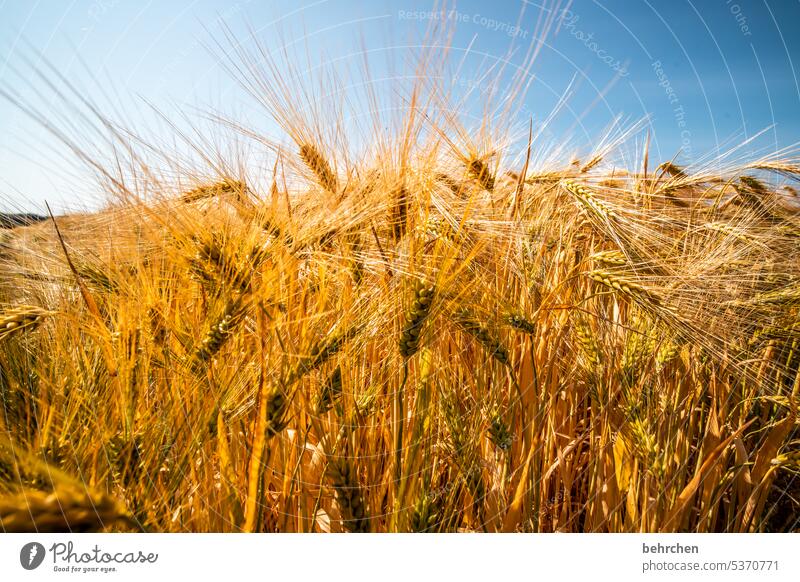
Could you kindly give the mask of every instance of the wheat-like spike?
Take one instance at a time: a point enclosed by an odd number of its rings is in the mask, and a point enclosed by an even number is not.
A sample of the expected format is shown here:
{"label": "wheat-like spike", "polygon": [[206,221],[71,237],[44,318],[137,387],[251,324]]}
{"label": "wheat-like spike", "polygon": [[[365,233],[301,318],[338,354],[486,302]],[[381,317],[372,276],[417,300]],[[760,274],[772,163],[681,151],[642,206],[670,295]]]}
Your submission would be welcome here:
{"label": "wheat-like spike", "polygon": [[637,301],[660,306],[662,303],[660,297],[646,289],[642,286],[622,276],[600,269],[588,272],[587,276],[593,280],[622,293]]}
{"label": "wheat-like spike", "polygon": [[[195,240],[197,247],[196,255],[193,257],[192,264],[196,271],[203,271],[203,273],[198,273],[203,281],[213,281],[215,276],[223,283],[241,292],[245,292],[248,283],[244,277],[233,269],[233,264],[224,253],[219,242],[212,237],[212,240]],[[213,274],[204,269],[207,264],[213,268]]]}
{"label": "wheat-like spike", "polygon": [[117,524],[135,525],[123,507],[113,498],[103,493],[83,491],[70,488],[48,493],[37,490],[27,489],[19,494],[0,498],[0,530],[9,533],[19,533],[98,532]]}
{"label": "wheat-like spike", "polygon": [[268,439],[280,433],[288,425],[287,412],[289,402],[284,391],[281,387],[276,385],[268,393],[266,397],[266,438]]}
{"label": "wheat-like spike", "polygon": [[320,185],[328,191],[334,193],[338,192],[338,181],[328,162],[321,153],[318,148],[311,144],[307,143],[301,145],[299,149],[299,154],[302,160],[315,175]]}
{"label": "wheat-like spike", "polygon": [[35,306],[20,305],[0,313],[0,341],[17,332],[24,330],[30,330],[36,327],[46,317],[53,315],[54,312]]}
{"label": "wheat-like spike", "polygon": [[526,178],[525,183],[530,185],[543,184],[554,184],[559,182],[565,178],[566,172],[560,171],[554,171],[550,172],[544,172],[530,175]]}
{"label": "wheat-like spike", "polygon": [[462,185],[457,182],[454,178],[445,173],[440,172],[435,175],[436,180],[440,182],[449,188],[453,194],[458,195],[462,193],[463,189]]}
{"label": "wheat-like spike", "polygon": [[[743,303],[749,303],[759,305],[795,306],[800,303],[800,282],[795,284],[776,290],[763,293],[756,295],[749,301]],[[736,301],[735,304],[740,304],[744,302]]]}
{"label": "wheat-like spike", "polygon": [[723,222],[710,222],[702,225],[703,228],[722,233],[735,238],[747,244],[758,244],[759,241],[742,230],[741,229]]}
{"label": "wheat-like spike", "polygon": [[666,339],[660,344],[656,354],[656,367],[659,371],[678,357],[682,346],[670,339]]}
{"label": "wheat-like spike", "polygon": [[316,414],[320,415],[328,412],[333,406],[341,400],[342,392],[342,374],[341,367],[338,365],[325,382],[316,398],[314,407]]}
{"label": "wheat-like spike", "polygon": [[514,439],[513,435],[499,410],[495,410],[491,416],[488,431],[488,435],[490,440],[495,446],[504,451],[510,449]]}
{"label": "wheat-like spike", "polygon": [[247,188],[243,182],[234,180],[224,180],[213,184],[200,186],[185,193],[181,196],[181,201],[185,203],[192,203],[203,199],[220,196],[224,194],[234,193],[241,196]]}
{"label": "wheat-like spike", "polygon": [[431,240],[443,239],[457,245],[462,245],[469,242],[469,236],[463,232],[464,228],[462,227],[457,230],[446,220],[437,216],[431,216],[426,222],[423,228],[417,228],[421,232],[423,231]]}
{"label": "wheat-like spike", "polygon": [[739,184],[734,184],[734,188],[740,198],[749,206],[756,211],[770,213],[767,202],[770,197],[770,193],[764,184],[754,177],[744,175],[739,178]]}
{"label": "wheat-like spike", "polygon": [[454,317],[456,323],[461,329],[473,337],[488,351],[491,356],[504,365],[510,365],[508,352],[502,344],[499,338],[492,333],[487,327],[480,323],[474,315],[468,310],[462,308]]}
{"label": "wheat-like spike", "polygon": [[238,297],[227,302],[223,311],[219,317],[210,327],[196,349],[194,355],[195,365],[207,362],[217,354],[224,344],[232,334],[237,323],[242,319],[244,304],[242,298]]}
{"label": "wheat-like spike", "polygon": [[[205,282],[213,281],[216,275],[220,282],[242,294],[246,294],[252,292],[252,275],[270,255],[269,248],[269,243],[257,244],[247,252],[243,259],[228,255],[223,249],[219,241],[213,237],[209,240],[195,240],[197,252],[190,262],[195,273]],[[213,275],[206,270],[205,265],[210,265],[214,272]]]}
{"label": "wheat-like spike", "polygon": [[336,501],[342,516],[343,525],[350,533],[369,533],[369,520],[361,491],[354,471],[346,458],[342,457],[328,459],[328,473],[334,488]]}
{"label": "wheat-like spike", "polygon": [[453,393],[446,395],[443,402],[443,413],[449,436],[449,446],[457,467],[474,501],[477,510],[485,495],[485,487],[480,463],[472,439],[471,433],[455,400]]}
{"label": "wheat-like spike", "polygon": [[589,257],[592,261],[601,266],[614,267],[619,267],[628,265],[628,259],[620,250],[608,250],[595,253]]}
{"label": "wheat-like spike", "polygon": [[621,364],[623,375],[630,380],[633,381],[646,360],[651,354],[652,343],[647,335],[639,328],[628,332],[623,352]]}
{"label": "wheat-like spike", "polygon": [[495,184],[495,178],[491,173],[486,163],[482,160],[478,158],[473,158],[467,162],[467,168],[471,177],[483,188],[488,191],[493,191]]}
{"label": "wheat-like spike", "polygon": [[785,468],[796,472],[800,470],[800,450],[795,450],[783,453],[772,459],[771,464],[775,466]]}
{"label": "wheat-like spike", "polygon": [[588,323],[582,318],[578,318],[575,323],[574,330],[577,341],[586,360],[588,371],[593,371],[601,365],[602,361],[600,349],[593,332]]}
{"label": "wheat-like spike", "polygon": [[528,319],[520,313],[513,312],[506,315],[505,321],[513,328],[526,334],[531,335],[536,335],[536,324]]}
{"label": "wheat-like spike", "polygon": [[93,286],[95,290],[105,293],[113,294],[118,292],[120,288],[119,283],[115,280],[103,269],[91,263],[79,263],[75,265],[79,275]]}
{"label": "wheat-like spike", "polygon": [[320,367],[338,353],[344,347],[345,343],[358,334],[361,328],[357,325],[340,333],[332,334],[320,342],[314,344],[310,347],[308,356],[301,358],[299,362],[292,368],[288,372],[284,380],[284,385],[290,387],[299,380],[306,374]]}
{"label": "wheat-like spike", "polygon": [[641,417],[636,413],[633,418],[623,426],[621,435],[629,449],[637,456],[645,468],[656,476],[660,475],[663,470],[663,466],[659,463],[659,449],[656,436],[649,428]]}
{"label": "wheat-like spike", "polygon": [[414,299],[412,304],[405,316],[405,324],[399,342],[399,350],[402,357],[407,358],[411,357],[418,351],[421,333],[424,324],[429,315],[435,292],[435,286],[419,281],[415,286]]}
{"label": "wheat-like spike", "polygon": [[420,533],[430,532],[435,529],[439,518],[435,504],[428,494],[423,494],[418,499],[411,514],[410,523],[410,528],[413,533]]}
{"label": "wheat-like spike", "polygon": [[615,212],[608,204],[596,197],[594,193],[586,187],[571,180],[566,180],[562,182],[563,187],[578,200],[585,209],[604,220],[610,220],[616,218]]}
{"label": "wheat-like spike", "polygon": [[665,174],[675,177],[686,177],[686,173],[683,168],[673,163],[674,162],[667,161],[659,165],[656,169],[661,171]]}
{"label": "wheat-like spike", "polygon": [[356,232],[346,235],[346,242],[349,252],[350,258],[349,260],[350,268],[355,284],[358,285],[362,282],[365,268],[364,263],[360,256],[362,249],[362,240],[360,234]]}
{"label": "wheat-like spike", "polygon": [[588,162],[579,169],[579,173],[586,173],[601,163],[604,156],[598,155],[594,157]]}
{"label": "wheat-like spike", "polygon": [[128,438],[121,434],[117,434],[109,440],[105,447],[111,467],[114,478],[126,484],[137,481],[143,466],[143,461],[142,456],[144,449],[144,442],[141,434],[135,434]]}

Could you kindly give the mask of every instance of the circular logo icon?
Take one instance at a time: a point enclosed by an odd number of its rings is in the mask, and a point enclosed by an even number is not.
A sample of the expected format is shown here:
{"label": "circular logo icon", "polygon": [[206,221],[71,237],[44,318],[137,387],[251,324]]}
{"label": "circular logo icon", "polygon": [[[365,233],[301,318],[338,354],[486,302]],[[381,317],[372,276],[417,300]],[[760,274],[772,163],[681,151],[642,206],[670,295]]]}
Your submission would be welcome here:
{"label": "circular logo icon", "polygon": [[33,570],[41,565],[45,557],[45,549],[43,545],[37,542],[30,542],[23,546],[20,552],[20,562],[23,568],[27,570]]}

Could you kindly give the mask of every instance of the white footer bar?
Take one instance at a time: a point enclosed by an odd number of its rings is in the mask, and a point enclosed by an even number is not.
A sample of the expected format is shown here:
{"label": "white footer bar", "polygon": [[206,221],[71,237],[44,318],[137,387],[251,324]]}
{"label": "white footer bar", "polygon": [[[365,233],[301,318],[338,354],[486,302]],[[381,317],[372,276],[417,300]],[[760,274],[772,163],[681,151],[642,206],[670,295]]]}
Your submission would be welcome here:
{"label": "white footer bar", "polygon": [[72,580],[95,579],[112,581],[169,580],[244,580],[256,575],[259,580],[307,580],[330,582],[438,580],[490,581],[501,580],[614,580],[769,580],[800,580],[800,538],[797,534],[550,534],[534,535],[516,534],[334,535],[316,534],[306,535],[172,534],[0,534],[0,580]]}

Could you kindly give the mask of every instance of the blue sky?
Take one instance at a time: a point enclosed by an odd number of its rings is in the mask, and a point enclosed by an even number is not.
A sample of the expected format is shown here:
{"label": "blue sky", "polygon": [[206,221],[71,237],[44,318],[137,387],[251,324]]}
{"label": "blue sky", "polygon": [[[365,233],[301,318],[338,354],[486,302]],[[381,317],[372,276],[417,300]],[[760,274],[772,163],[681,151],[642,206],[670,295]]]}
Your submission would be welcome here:
{"label": "blue sky", "polygon": [[[702,159],[769,128],[748,150],[754,155],[800,143],[800,41],[795,28],[800,19],[800,0],[602,0],[576,0],[566,7],[558,32],[549,36],[533,68],[534,78],[523,109],[536,122],[545,118],[574,79],[572,99],[551,128],[555,136],[572,129],[577,143],[591,143],[617,115],[631,123],[646,118],[652,134],[652,157],[663,160],[677,155],[684,162]],[[148,103],[169,115],[211,106],[232,113],[247,109],[247,98],[207,47],[218,39],[221,21],[239,35],[251,27],[270,50],[278,47],[280,37],[294,42],[294,50],[347,64],[359,64],[362,43],[379,58],[370,59],[379,72],[386,58],[402,59],[402,46],[420,40],[430,21],[433,2],[325,0],[304,1],[132,0],[0,0],[0,85],[64,119],[70,114],[34,75],[33,68],[43,58],[80,87],[84,94],[110,114],[123,108],[126,122],[138,127],[148,122]],[[0,209],[41,210],[46,199],[59,210],[97,205],[91,189],[54,138],[6,102],[0,100]],[[456,23],[453,56],[465,59],[463,76],[505,56],[512,41],[520,48],[516,61],[533,40],[541,4],[516,0],[463,1],[448,6],[447,18]]]}

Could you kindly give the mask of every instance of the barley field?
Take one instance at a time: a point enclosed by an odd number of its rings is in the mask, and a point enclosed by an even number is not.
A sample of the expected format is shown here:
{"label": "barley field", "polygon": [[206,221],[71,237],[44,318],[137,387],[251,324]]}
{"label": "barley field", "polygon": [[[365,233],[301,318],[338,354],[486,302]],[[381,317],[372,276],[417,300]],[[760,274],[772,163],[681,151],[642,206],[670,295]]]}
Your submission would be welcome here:
{"label": "barley field", "polygon": [[[641,127],[612,128],[604,138],[570,152],[564,147],[543,148],[529,119],[487,115],[476,127],[458,121],[459,98],[425,76],[391,92],[396,105],[387,123],[376,109],[360,113],[361,131],[349,127],[348,99],[322,100],[337,88],[336,76],[323,76],[310,94],[281,62],[259,67],[255,55],[225,50],[231,72],[277,122],[286,135],[267,135],[222,115],[213,122],[236,145],[247,138],[264,152],[260,164],[248,164],[212,139],[180,135],[195,149],[195,159],[120,128],[90,106],[81,120],[103,132],[102,156],[65,134],[108,202],[98,212],[57,215],[39,223],[0,230],[0,531],[303,532],[772,532],[800,529],[800,217],[794,187],[800,179],[800,159],[793,150],[752,160],[735,155],[685,166],[651,158]],[[425,51],[416,66],[445,72],[444,57]],[[521,82],[506,88],[498,75],[497,88],[504,96],[524,90]],[[81,102],[63,78],[63,98]]]}

